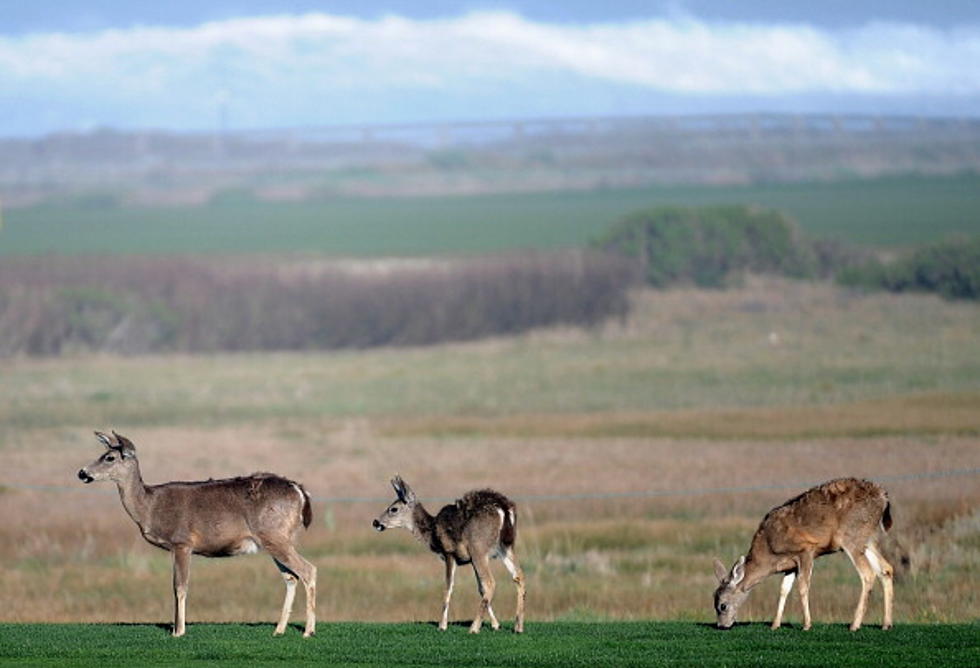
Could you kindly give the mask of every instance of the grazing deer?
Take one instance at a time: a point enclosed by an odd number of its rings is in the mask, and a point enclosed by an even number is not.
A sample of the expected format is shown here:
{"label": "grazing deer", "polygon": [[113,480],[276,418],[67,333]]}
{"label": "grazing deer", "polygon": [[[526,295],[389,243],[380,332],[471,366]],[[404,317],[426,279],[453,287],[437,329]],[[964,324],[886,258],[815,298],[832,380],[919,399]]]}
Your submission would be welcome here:
{"label": "grazing deer", "polygon": [[814,558],[842,550],[847,554],[861,578],[862,588],[850,630],[855,631],[860,628],[866,609],[867,600],[876,576],[881,580],[884,596],[883,630],[892,627],[893,569],[874,543],[879,527],[887,531],[893,525],[886,491],[873,482],[851,478],[840,478],[821,484],[771,510],[765,517],[754,535],[748,555],[741,556],[728,573],[719,560],[715,560],[715,571],[720,583],[713,596],[718,628],[728,629],[734,624],[737,610],[753,587],[773,573],[783,574],[776,614],[770,628],[779,628],[788,594],[797,578],[804,619],[803,630],[812,628],[808,595]]}
{"label": "grazing deer", "polygon": [[435,517],[429,514],[417,499],[415,493],[398,475],[391,482],[398,498],[373,523],[373,527],[379,532],[389,528],[401,527],[407,529],[419,540],[424,543],[445,562],[445,580],[446,584],[439,630],[447,630],[450,598],[452,594],[457,565],[472,564],[481,597],[480,607],[469,629],[469,633],[479,633],[484,614],[488,615],[492,629],[497,630],[500,625],[490,605],[496,585],[489,563],[491,558],[500,558],[517,586],[515,633],[523,633],[524,626],[525,578],[514,551],[516,536],[516,505],[502,494],[489,489],[468,492],[453,504],[444,506]]}
{"label": "grazing deer", "polygon": [[106,452],[77,474],[84,483],[109,480],[117,484],[123,506],[148,542],[173,553],[173,582],[175,601],[174,637],[185,634],[185,610],[191,554],[199,554],[208,557],[222,557],[253,553],[264,548],[272,557],[285,580],[286,594],[274,635],[284,634],[294,599],[297,579],[302,581],[306,594],[306,622],[304,638],[315,634],[315,594],[316,568],[297,553],[294,543],[301,526],[308,527],[313,519],[309,494],[297,483],[269,473],[257,473],[246,477],[190,482],[169,482],[158,485],[146,485],[142,479],[134,445],[130,440],[114,432],[111,436],[95,431],[96,436],[106,447]]}

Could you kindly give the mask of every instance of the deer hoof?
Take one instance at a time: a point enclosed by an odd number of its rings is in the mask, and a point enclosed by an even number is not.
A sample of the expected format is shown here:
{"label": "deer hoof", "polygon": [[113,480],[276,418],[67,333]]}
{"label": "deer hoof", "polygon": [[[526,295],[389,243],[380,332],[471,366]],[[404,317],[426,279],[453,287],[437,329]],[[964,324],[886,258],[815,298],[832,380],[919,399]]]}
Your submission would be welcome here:
{"label": "deer hoof", "polygon": [[883,630],[889,630],[892,628],[892,624],[883,624],[881,628]]}
{"label": "deer hoof", "polygon": [[852,624],[849,628],[850,632],[854,632],[860,629],[860,625],[856,625]]}
{"label": "deer hoof", "polygon": [[307,638],[311,637],[315,635],[315,631],[307,631],[303,633],[303,638]]}
{"label": "deer hoof", "polygon": [[480,633],[480,627],[476,626],[471,626],[469,630],[470,635],[471,634],[476,634]]}

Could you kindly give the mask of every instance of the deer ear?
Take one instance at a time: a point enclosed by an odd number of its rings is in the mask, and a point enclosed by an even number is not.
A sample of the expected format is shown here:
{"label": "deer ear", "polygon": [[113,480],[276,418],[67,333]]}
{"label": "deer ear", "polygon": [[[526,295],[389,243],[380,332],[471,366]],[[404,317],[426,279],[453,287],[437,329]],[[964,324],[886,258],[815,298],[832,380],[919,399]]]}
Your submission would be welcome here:
{"label": "deer ear", "polygon": [[745,557],[743,554],[733,566],[731,573],[731,583],[733,586],[739,584],[744,577],[744,571]]}
{"label": "deer ear", "polygon": [[116,445],[109,436],[101,432],[95,431],[94,433],[98,440],[107,448],[112,448],[116,447]]}
{"label": "deer ear", "polygon": [[391,484],[397,496],[400,501],[405,502],[404,482],[400,476],[396,474],[396,476],[391,480]]}
{"label": "deer ear", "polygon": [[719,582],[723,582],[727,578],[728,573],[723,564],[719,559],[715,558],[713,563],[714,565],[714,571],[717,578]]}
{"label": "deer ear", "polygon": [[123,457],[135,457],[136,451],[134,444],[127,438],[113,431],[113,435],[118,443],[118,446]]}
{"label": "deer ear", "polygon": [[407,504],[415,503],[416,498],[414,493],[406,482],[402,479],[400,475],[396,475],[392,480],[391,483],[400,501]]}

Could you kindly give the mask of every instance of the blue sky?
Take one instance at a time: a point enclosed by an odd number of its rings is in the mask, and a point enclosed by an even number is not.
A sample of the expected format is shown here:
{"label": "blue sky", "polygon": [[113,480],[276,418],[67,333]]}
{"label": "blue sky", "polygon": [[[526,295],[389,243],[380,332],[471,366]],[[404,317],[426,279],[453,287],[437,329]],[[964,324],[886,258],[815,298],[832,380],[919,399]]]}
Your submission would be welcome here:
{"label": "blue sky", "polygon": [[510,11],[534,20],[552,22],[603,22],[686,14],[717,21],[780,22],[806,23],[822,27],[842,27],[859,25],[874,20],[912,23],[947,28],[966,23],[980,24],[980,3],[975,0],[795,0],[520,0],[474,0],[467,2],[452,2],[444,0],[387,0],[383,2],[294,0],[174,0],[156,3],[136,2],[132,0],[90,0],[83,2],[24,2],[20,0],[3,0],[0,33],[15,34],[40,31],[84,31],[147,25],[190,26],[205,22],[260,15],[322,13],[371,19],[391,14],[420,19],[442,18],[480,11]]}
{"label": "blue sky", "polygon": [[974,0],[863,2],[783,2],[704,0],[664,1],[464,2],[389,0],[384,3],[229,0],[153,3],[112,0],[66,3],[1,1],[0,6],[0,135],[27,135],[101,127],[212,130],[222,117],[232,129],[390,122],[609,114],[718,113],[747,111],[895,113],[980,116],[980,2]]}

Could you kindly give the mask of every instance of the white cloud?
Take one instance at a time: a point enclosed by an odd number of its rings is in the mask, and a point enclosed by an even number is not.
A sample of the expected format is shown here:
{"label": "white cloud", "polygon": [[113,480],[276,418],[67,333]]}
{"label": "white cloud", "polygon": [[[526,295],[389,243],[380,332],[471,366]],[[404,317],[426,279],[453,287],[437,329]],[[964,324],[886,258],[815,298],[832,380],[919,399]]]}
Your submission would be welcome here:
{"label": "white cloud", "polygon": [[[690,95],[919,95],[980,94],[980,25],[950,31],[913,25],[875,24],[840,32],[799,25],[709,23],[686,17],[577,25],[538,23],[507,12],[489,12],[435,20],[416,20],[393,16],[370,20],[315,14],[234,19],[187,28],[144,27],[85,34],[36,34],[0,38],[0,105],[35,104],[59,106],[59,115],[70,118],[76,107],[117,119],[124,109],[132,120],[165,124],[174,113],[203,114],[214,107],[214,90],[225,89],[242,108],[239,116],[266,125],[289,123],[289,109],[310,109],[316,102],[356,116],[358,98],[365,105],[417,104],[418,97],[443,95],[459,108],[473,97],[475,117],[489,100],[547,89],[553,107],[575,100],[582,90],[602,88]],[[365,118],[379,117],[364,108]]]}

